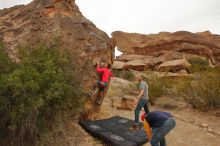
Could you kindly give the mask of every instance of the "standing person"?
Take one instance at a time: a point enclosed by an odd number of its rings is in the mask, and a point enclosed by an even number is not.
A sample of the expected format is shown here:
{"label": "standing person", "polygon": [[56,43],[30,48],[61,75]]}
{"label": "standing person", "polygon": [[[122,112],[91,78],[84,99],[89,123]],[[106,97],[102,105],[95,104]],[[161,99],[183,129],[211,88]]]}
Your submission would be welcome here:
{"label": "standing person", "polygon": [[149,113],[148,102],[148,86],[146,82],[144,81],[142,76],[138,76],[137,79],[138,83],[139,81],[140,86],[139,89],[140,87],[140,92],[138,96],[137,97],[138,102],[136,108],[134,112],[135,118],[135,122],[133,126],[128,129],[133,130],[139,130],[139,115],[142,108],[143,106],[145,113]]}
{"label": "standing person", "polygon": [[[146,113],[141,116],[142,121],[144,121],[144,125],[146,132],[148,136],[149,141],[150,139],[151,146],[166,146],[166,144],[165,135],[166,135],[176,126],[176,122],[172,115],[170,113],[161,111],[154,111],[147,114]],[[151,129],[152,127],[152,131]]]}
{"label": "standing person", "polygon": [[100,68],[100,63],[97,63],[97,64],[96,70],[97,72],[102,74],[101,81],[99,80],[96,81],[97,85],[98,85],[100,92],[102,98],[104,95],[105,88],[108,86],[109,78],[109,77],[113,77],[113,75],[109,69],[111,68],[111,65],[106,62],[105,65],[105,67],[104,68]]}

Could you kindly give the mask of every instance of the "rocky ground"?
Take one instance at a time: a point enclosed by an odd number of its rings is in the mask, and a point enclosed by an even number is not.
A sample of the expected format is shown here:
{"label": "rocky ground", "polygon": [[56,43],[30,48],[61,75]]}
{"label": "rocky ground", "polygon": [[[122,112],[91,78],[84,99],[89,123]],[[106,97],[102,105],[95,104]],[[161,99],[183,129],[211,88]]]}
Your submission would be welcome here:
{"label": "rocky ground", "polygon": [[[200,145],[207,146],[219,146],[220,140],[220,122],[219,111],[210,111],[207,113],[202,113],[191,108],[186,104],[179,101],[175,103],[176,106],[172,106],[173,104],[168,104],[163,100],[167,101],[169,97],[164,97],[159,100],[154,106],[150,106],[150,110],[163,110],[171,112],[176,118],[177,125],[175,129],[167,135],[167,145],[172,146],[196,146]],[[98,119],[102,119],[114,116],[120,116],[132,119],[134,118],[133,111],[129,110],[119,110],[112,107],[112,100],[109,94],[105,99],[102,105],[101,110],[98,116]],[[83,141],[76,145],[83,146],[98,146],[107,145],[100,140],[94,138],[88,134],[82,129],[81,129]],[[112,86],[117,83],[113,79]],[[143,146],[150,146],[150,144],[148,143]],[[111,92],[108,93],[111,94]]]}

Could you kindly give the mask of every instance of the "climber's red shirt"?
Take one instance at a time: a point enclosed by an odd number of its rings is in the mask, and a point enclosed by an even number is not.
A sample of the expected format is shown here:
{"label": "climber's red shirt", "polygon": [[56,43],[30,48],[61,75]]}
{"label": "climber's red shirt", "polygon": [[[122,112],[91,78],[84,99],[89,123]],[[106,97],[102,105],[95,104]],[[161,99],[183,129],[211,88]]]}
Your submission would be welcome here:
{"label": "climber's red shirt", "polygon": [[98,73],[102,73],[102,82],[108,82],[109,80],[109,76],[112,77],[113,75],[109,69],[105,68],[100,68],[100,67],[98,64],[96,69]]}

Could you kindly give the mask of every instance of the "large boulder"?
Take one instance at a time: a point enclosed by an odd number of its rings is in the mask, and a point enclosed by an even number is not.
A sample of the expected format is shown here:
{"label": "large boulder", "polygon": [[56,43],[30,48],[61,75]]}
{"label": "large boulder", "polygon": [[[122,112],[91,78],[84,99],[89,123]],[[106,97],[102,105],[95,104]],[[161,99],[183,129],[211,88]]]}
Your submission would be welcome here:
{"label": "large boulder", "polygon": [[[96,78],[96,72],[93,63],[97,60],[102,61],[106,61],[113,64],[113,57],[114,45],[111,40],[106,33],[97,28],[93,23],[84,17],[81,13],[74,0],[35,0],[26,6],[22,5],[13,7],[8,9],[0,10],[0,39],[4,44],[10,57],[15,61],[19,61],[17,55],[17,46],[27,44],[31,47],[39,43],[43,43],[48,46],[54,45],[55,43],[59,43],[61,48],[67,49],[71,51],[76,57],[74,61],[78,64],[77,69],[81,74],[80,79],[83,87],[85,91],[89,91],[91,86],[93,82]],[[95,105],[95,103],[89,101],[89,106],[86,110],[90,111],[90,113],[99,111],[100,105]]]}
{"label": "large boulder", "polygon": [[145,67],[145,65],[144,60],[134,60],[126,62],[125,67],[125,69],[132,69],[138,71],[143,71]]}
{"label": "large boulder", "polygon": [[180,60],[175,60],[167,61],[158,66],[158,70],[161,71],[166,72],[170,71],[168,72],[176,72],[181,70],[186,69],[192,65],[185,59],[178,59]]}
{"label": "large boulder", "polygon": [[167,62],[172,58],[175,59],[179,59],[183,58],[182,56],[189,54],[198,55],[207,58],[207,60],[211,60],[211,63],[215,65],[220,65],[220,35],[215,35],[209,32],[198,33],[194,33],[183,31],[176,32],[172,33],[166,32],[162,32],[158,34],[151,34],[147,35],[134,33],[128,33],[117,31],[112,33],[112,39],[116,44],[118,49],[122,52],[127,54],[131,54],[151,56],[156,57],[165,56]]}

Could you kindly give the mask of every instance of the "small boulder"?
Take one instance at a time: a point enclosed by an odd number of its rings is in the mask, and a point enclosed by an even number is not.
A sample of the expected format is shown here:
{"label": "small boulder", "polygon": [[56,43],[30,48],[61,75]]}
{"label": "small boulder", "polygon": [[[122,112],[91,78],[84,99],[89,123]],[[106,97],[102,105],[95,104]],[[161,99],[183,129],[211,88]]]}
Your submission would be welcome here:
{"label": "small boulder", "polygon": [[167,72],[170,71],[175,72],[179,71],[183,69],[186,69],[192,65],[185,59],[177,59],[179,60],[175,60],[167,61],[158,66],[158,70],[163,72]]}
{"label": "small boulder", "polygon": [[121,101],[122,107],[122,109],[125,110],[134,110],[137,104],[137,101],[135,97],[134,96],[124,95],[122,98],[122,103]]}
{"label": "small boulder", "polygon": [[208,128],[209,127],[208,124],[204,123],[200,125],[202,126],[200,127],[204,128]]}
{"label": "small boulder", "polygon": [[137,102],[137,101],[134,96],[125,95],[121,97],[112,97],[112,106],[115,108],[123,110],[134,110],[136,106]]}
{"label": "small boulder", "polygon": [[144,60],[134,60],[126,62],[125,67],[125,69],[130,69],[138,71],[143,71],[144,70],[146,65],[145,66]]}
{"label": "small boulder", "polygon": [[121,109],[121,105],[122,97],[112,97],[112,107],[114,108]]}
{"label": "small boulder", "polygon": [[183,74],[188,74],[187,70],[183,69],[178,72],[178,73]]}

